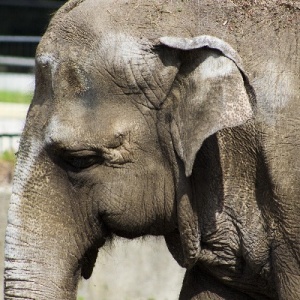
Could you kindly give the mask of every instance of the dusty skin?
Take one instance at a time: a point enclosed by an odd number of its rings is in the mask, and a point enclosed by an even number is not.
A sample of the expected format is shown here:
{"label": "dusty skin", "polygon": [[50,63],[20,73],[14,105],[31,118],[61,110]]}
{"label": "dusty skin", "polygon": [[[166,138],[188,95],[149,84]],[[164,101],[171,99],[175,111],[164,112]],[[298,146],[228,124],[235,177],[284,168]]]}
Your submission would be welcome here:
{"label": "dusty skin", "polygon": [[270,299],[294,300],[300,298],[300,199],[300,162],[299,158],[300,124],[300,10],[298,1],[245,0],[219,1],[206,0],[176,1],[74,0],[65,4],[53,18],[37,50],[36,88],[22,137],[14,181],[6,234],[5,275],[5,300],[20,299],[54,299],[75,300],[79,277],[90,278],[99,249],[116,235],[131,239],[146,235],[164,236],[170,251],[179,264],[187,269],[179,299],[265,300]]}

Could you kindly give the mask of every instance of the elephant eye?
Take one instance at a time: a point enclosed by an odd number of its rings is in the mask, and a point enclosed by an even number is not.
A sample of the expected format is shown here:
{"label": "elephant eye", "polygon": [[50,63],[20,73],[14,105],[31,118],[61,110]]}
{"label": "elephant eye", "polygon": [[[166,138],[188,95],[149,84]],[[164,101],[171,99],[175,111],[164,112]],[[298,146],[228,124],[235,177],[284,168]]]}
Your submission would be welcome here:
{"label": "elephant eye", "polygon": [[64,161],[67,165],[76,169],[83,169],[91,167],[93,165],[99,164],[103,164],[104,160],[104,158],[100,155],[85,155],[81,153],[75,153],[68,153],[62,156]]}
{"label": "elephant eye", "polygon": [[94,164],[96,161],[95,157],[89,156],[91,157],[81,157],[83,158],[76,157],[72,157],[70,156],[63,159],[70,165],[75,168],[80,169],[87,168]]}

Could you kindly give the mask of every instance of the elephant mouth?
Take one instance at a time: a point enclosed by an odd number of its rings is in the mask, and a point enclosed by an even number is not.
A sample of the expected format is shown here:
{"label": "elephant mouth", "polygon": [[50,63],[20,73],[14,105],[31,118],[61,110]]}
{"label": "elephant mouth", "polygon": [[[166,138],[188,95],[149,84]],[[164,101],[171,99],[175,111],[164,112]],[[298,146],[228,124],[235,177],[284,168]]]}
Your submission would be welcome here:
{"label": "elephant mouth", "polygon": [[112,235],[109,230],[108,231],[106,227],[104,231],[103,229],[103,224],[101,225],[104,234],[100,237],[97,240],[93,245],[86,250],[84,254],[79,263],[79,265],[81,269],[81,275],[84,279],[88,279],[91,277],[97,258],[99,249],[102,248],[107,241],[112,239]]}
{"label": "elephant mouth", "polygon": [[81,275],[84,279],[88,279],[91,277],[93,270],[97,257],[98,253],[98,249],[96,248],[90,248],[85,254],[82,259],[81,266]]}

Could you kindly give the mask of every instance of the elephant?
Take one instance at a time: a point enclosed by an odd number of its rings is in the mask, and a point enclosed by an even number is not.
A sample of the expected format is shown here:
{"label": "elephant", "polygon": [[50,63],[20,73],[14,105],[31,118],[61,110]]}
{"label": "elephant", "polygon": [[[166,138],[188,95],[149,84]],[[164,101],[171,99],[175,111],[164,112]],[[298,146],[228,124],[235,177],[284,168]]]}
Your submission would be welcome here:
{"label": "elephant", "polygon": [[300,125],[300,8],[296,1],[274,0],[192,0],[188,1],[126,0],[69,0],[53,17],[36,51],[36,86],[20,142],[7,224],[5,254],[5,299],[76,299],[77,281],[82,277],[87,279],[91,276],[98,250],[116,236],[131,239],[147,235],[164,236],[168,248],[178,263],[186,269],[179,299],[300,299],[300,192],[300,161],[299,157]]}

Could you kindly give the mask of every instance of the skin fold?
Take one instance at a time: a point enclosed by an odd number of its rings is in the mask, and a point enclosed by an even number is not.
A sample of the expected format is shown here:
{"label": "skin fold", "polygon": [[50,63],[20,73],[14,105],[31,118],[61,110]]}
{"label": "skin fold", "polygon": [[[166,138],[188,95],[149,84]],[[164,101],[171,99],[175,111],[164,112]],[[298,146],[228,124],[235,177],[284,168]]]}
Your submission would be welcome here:
{"label": "skin fold", "polygon": [[179,264],[187,269],[179,299],[263,299],[300,299],[299,191],[300,187],[299,133],[300,97],[300,8],[296,1],[246,0],[214,1],[210,0],[180,1],[71,0],[64,5],[53,18],[37,49],[36,58],[36,88],[20,144],[6,233],[5,266],[5,300],[20,299],[75,299],[79,277],[90,278],[99,248],[116,235],[131,239],[145,235],[164,235],[170,251]]}

